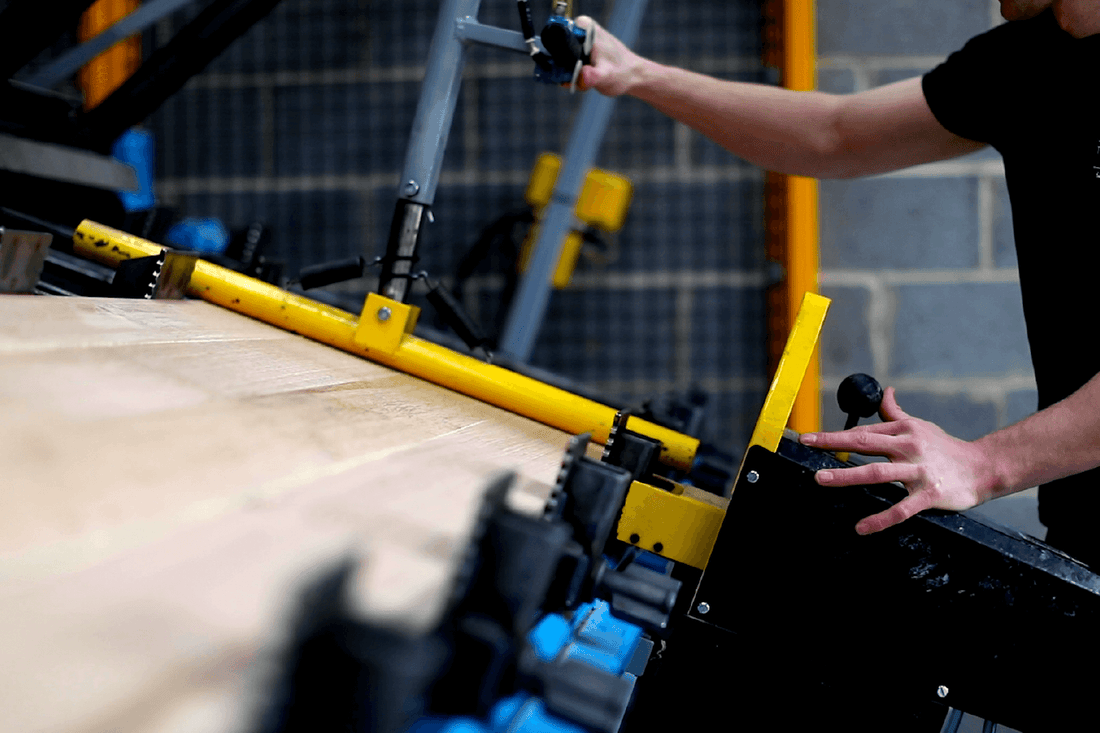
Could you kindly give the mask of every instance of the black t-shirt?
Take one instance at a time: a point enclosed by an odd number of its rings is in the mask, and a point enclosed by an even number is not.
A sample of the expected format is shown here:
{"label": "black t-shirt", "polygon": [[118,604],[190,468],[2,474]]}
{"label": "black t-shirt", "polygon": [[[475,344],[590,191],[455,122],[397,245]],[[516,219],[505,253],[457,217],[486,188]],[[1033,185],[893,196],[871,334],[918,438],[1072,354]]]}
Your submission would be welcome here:
{"label": "black t-shirt", "polygon": [[[1100,371],[1100,340],[1095,337],[1100,293],[1100,35],[1077,40],[1061,29],[1050,10],[1032,19],[1005,23],[974,39],[923,78],[923,92],[934,115],[946,129],[965,138],[988,143],[1002,154],[1011,206],[1027,332],[1037,382],[1039,409],[1046,408],[1073,393]],[[1046,485],[1040,491],[1040,519],[1048,526],[1097,527],[1097,543],[1100,547],[1100,469]]]}

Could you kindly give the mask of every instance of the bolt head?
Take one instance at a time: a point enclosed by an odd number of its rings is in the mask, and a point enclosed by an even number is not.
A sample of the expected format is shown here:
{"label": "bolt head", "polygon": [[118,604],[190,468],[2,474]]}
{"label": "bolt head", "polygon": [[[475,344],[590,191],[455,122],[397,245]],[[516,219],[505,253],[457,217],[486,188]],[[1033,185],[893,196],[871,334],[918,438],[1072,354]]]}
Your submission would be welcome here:
{"label": "bolt head", "polygon": [[937,696],[940,698],[946,698],[949,692],[948,688],[944,685],[940,685],[937,689]]}
{"label": "bolt head", "polygon": [[385,322],[389,320],[392,314],[391,308],[384,306],[378,309],[377,315],[377,319],[381,322]]}
{"label": "bolt head", "polygon": [[709,603],[704,602],[700,602],[697,607],[698,614],[704,615],[708,613],[710,609]]}
{"label": "bolt head", "polygon": [[403,194],[408,197],[416,196],[419,192],[419,186],[416,181],[410,180],[404,184],[403,190]]}
{"label": "bolt head", "polygon": [[756,483],[760,477],[759,473],[753,470],[748,472],[746,476],[746,480],[750,483]]}

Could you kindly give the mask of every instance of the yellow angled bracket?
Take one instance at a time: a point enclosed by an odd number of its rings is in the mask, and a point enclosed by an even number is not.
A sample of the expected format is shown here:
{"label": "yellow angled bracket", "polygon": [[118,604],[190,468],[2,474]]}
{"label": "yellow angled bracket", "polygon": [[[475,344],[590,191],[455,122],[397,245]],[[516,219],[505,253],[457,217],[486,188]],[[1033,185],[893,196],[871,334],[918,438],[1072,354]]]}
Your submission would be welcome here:
{"label": "yellow angled bracket", "polygon": [[806,292],[790,333],[780,361],[748,446],[759,445],[773,452],[777,449],[814,351],[831,299],[810,292]]}
{"label": "yellow angled bracket", "polygon": [[420,308],[396,301],[371,291],[367,296],[354,337],[355,344],[368,349],[392,355],[397,351],[404,337],[413,332],[420,313]]}
{"label": "yellow angled bracket", "polygon": [[631,485],[626,498],[617,531],[618,539],[667,558],[704,570],[715,542],[725,514],[724,509],[683,494],[675,494],[635,480]]}

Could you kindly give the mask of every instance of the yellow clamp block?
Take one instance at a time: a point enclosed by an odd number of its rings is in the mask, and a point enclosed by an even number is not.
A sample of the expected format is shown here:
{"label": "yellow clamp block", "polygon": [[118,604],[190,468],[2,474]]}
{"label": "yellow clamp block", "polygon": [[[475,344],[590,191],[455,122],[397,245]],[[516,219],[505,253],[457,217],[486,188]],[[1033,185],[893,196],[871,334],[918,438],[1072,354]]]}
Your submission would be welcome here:
{"label": "yellow clamp block", "polygon": [[705,567],[719,532],[725,512],[722,508],[681,493],[673,493],[635,480],[628,491],[617,530],[617,538],[663,557],[701,569]]}
{"label": "yellow clamp block", "polygon": [[[593,169],[588,172],[574,211],[579,222],[610,232],[618,231],[623,226],[632,196],[632,184],[624,177],[598,169]],[[539,158],[532,172],[526,192],[526,201],[533,207],[540,210],[550,201],[562,162],[559,156],[545,152]],[[565,287],[570,283],[583,243],[581,232],[573,231],[567,235],[552,278],[553,287],[560,289]],[[519,272],[526,271],[532,249],[537,238],[537,225],[531,230],[522,247],[519,259]]]}
{"label": "yellow clamp block", "polygon": [[[567,236],[562,248],[559,259],[551,278],[552,285],[558,289],[564,288],[570,284],[583,243],[583,238],[580,232],[572,231]],[[519,257],[518,268],[521,273],[526,271],[534,244],[537,239],[538,228],[536,224],[531,230],[524,242]]]}
{"label": "yellow clamp block", "polygon": [[[632,185],[628,178],[603,170],[593,168],[588,172],[577,201],[575,214],[581,222],[609,232],[617,231],[623,227],[633,192]],[[543,153],[538,159],[530,177],[525,197],[528,204],[537,209],[544,207],[550,200],[562,164],[561,157],[551,153]]]}
{"label": "yellow clamp block", "polygon": [[419,307],[404,304],[373,292],[368,294],[354,337],[355,343],[368,349],[392,355],[397,351],[406,335],[413,332],[420,313]]}

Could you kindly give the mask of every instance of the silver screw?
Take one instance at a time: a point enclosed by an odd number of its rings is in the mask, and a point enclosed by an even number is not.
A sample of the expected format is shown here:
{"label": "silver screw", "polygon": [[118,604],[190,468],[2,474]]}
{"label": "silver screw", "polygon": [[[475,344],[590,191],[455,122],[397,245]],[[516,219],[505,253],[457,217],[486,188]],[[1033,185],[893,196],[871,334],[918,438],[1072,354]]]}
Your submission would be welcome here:
{"label": "silver screw", "polygon": [[410,197],[417,195],[419,191],[419,187],[418,183],[414,180],[410,180],[405,183],[403,189],[403,193],[405,196]]}
{"label": "silver screw", "polygon": [[948,695],[949,691],[947,687],[941,684],[937,689],[937,696],[940,698],[944,698]]}
{"label": "silver screw", "polygon": [[755,470],[749,472],[746,476],[746,480],[750,483],[755,483],[759,480],[760,476]]}
{"label": "silver screw", "polygon": [[389,320],[392,314],[391,308],[384,306],[378,310],[377,315],[377,319],[382,322],[385,322]]}
{"label": "silver screw", "polygon": [[710,608],[709,604],[705,602],[698,603],[697,610],[698,612],[703,615],[707,614],[709,612]]}

